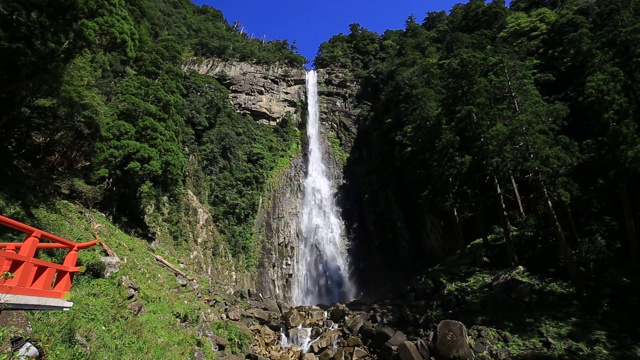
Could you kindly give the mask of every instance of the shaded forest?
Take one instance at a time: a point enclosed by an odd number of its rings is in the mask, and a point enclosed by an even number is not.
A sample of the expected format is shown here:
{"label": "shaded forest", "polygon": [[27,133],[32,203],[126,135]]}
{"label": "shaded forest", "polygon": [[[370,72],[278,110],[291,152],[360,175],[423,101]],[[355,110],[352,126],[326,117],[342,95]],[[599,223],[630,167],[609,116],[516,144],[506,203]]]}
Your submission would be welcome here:
{"label": "shaded forest", "polygon": [[503,1],[474,0],[454,6],[450,12],[431,12],[421,21],[412,16],[406,21],[405,29],[377,34],[352,23],[349,34],[337,35],[321,45],[315,66],[345,69],[362,85],[357,100],[369,105],[369,111],[361,116],[358,134],[345,170],[345,212],[354,240],[364,255],[362,269],[386,269],[389,273],[401,276],[440,262],[447,256],[477,240],[483,247],[478,261],[490,261],[493,266],[524,265],[527,269],[569,281],[597,304],[606,304],[614,289],[635,293],[629,281],[637,281],[640,196],[637,186],[640,179],[639,50],[635,45],[640,39],[640,3],[636,1],[552,1],[530,0],[512,1],[508,8]]}

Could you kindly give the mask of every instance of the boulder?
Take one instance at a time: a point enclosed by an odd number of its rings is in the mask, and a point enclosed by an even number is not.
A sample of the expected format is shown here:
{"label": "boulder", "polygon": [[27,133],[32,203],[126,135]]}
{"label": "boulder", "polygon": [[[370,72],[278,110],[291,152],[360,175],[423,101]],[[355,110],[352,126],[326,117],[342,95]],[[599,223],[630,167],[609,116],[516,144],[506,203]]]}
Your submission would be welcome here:
{"label": "boulder", "polygon": [[176,281],[177,281],[179,285],[183,286],[183,287],[187,285],[188,281],[184,276],[180,275],[176,275]]}
{"label": "boulder", "polygon": [[134,302],[130,304],[129,304],[128,308],[132,313],[135,316],[141,316],[145,314],[146,310],[143,304],[137,301]]}
{"label": "boulder", "polygon": [[492,289],[502,296],[508,296],[518,300],[527,302],[531,300],[532,286],[528,283],[519,279],[503,274],[498,274],[493,277],[491,285]]}
{"label": "boulder", "polygon": [[354,335],[358,334],[359,330],[363,326],[364,322],[364,317],[361,315],[353,315],[355,316],[350,316],[345,319],[345,329],[350,333]]}
{"label": "boulder", "polygon": [[235,321],[239,321],[241,318],[241,311],[237,308],[233,307],[229,309],[227,313],[227,317],[231,320]]}
{"label": "boulder", "polygon": [[486,351],[487,350],[487,346],[481,341],[476,341],[472,347],[473,350],[478,353],[482,353]]}
{"label": "boulder", "polygon": [[344,348],[338,348],[335,353],[334,358],[336,360],[351,360],[353,356],[354,348],[352,347],[346,347]]}
{"label": "boulder", "polygon": [[246,314],[255,319],[261,324],[266,324],[269,320],[271,318],[270,314],[266,311],[260,308],[255,308],[251,309],[247,309]]}
{"label": "boulder", "polygon": [[289,311],[290,307],[290,306],[285,303],[284,302],[280,300],[276,300],[279,310],[280,308],[280,313],[284,314],[285,313]]}
{"label": "boulder", "polygon": [[430,353],[429,348],[426,342],[422,339],[418,339],[416,343],[416,346],[419,352],[424,359],[429,359],[430,357]]}
{"label": "boulder", "polygon": [[280,314],[282,313],[280,308],[275,300],[271,299],[264,299],[264,305],[268,311]]}
{"label": "boulder", "polygon": [[396,332],[396,330],[390,327],[386,326],[378,326],[376,329],[374,339],[373,339],[377,346],[377,347],[381,347],[386,343],[393,337]]}
{"label": "boulder", "polygon": [[413,343],[409,341],[406,341],[399,345],[397,350],[399,356],[401,360],[423,360],[423,358]]}
{"label": "boulder", "polygon": [[364,321],[363,325],[360,330],[362,337],[365,342],[370,341],[372,341],[375,337],[376,333],[376,329],[374,325],[369,321]]}
{"label": "boulder", "polygon": [[331,330],[323,334],[315,340],[313,342],[311,346],[314,353],[318,353],[322,350],[327,348],[335,342],[341,335],[341,331],[336,329],[337,330]]}
{"label": "boulder", "polygon": [[408,340],[406,336],[403,332],[399,331],[396,331],[392,337],[388,340],[388,343],[393,346],[398,346]]}
{"label": "boulder", "polygon": [[307,318],[304,325],[302,326],[320,325],[325,318],[327,313],[323,310],[318,308],[310,308],[307,312]]}
{"label": "boulder", "polygon": [[274,345],[276,342],[278,338],[277,333],[272,330],[268,327],[264,325],[260,327],[260,336],[265,343],[265,344],[270,345]]}
{"label": "boulder", "polygon": [[326,349],[319,355],[319,359],[322,360],[330,360],[334,358],[335,353],[334,351],[330,349]]}
{"label": "boulder", "polygon": [[119,267],[121,262],[119,258],[115,256],[108,256],[106,257],[101,257],[100,261],[104,266],[104,268],[102,274],[103,278],[109,278],[111,274],[118,273],[120,269]]}
{"label": "boulder", "polygon": [[351,347],[354,347],[363,346],[362,340],[360,338],[356,337],[349,337],[347,340],[347,345]]}
{"label": "boulder", "polygon": [[215,342],[219,348],[219,349],[223,350],[227,347],[228,343],[228,340],[225,338],[214,334],[212,338],[216,341]]}
{"label": "boulder", "polygon": [[304,320],[304,315],[294,308],[292,308],[284,315],[286,324],[288,328],[293,328],[298,326],[302,324]]}
{"label": "boulder", "polygon": [[138,289],[139,291],[139,286],[134,282],[127,276],[123,276],[122,279],[122,285],[126,287],[137,291]]}
{"label": "boulder", "polygon": [[368,357],[369,355],[367,351],[363,348],[355,348],[353,354],[352,359],[355,360],[363,359]]}
{"label": "boulder", "polygon": [[254,336],[253,335],[253,332],[250,330],[248,326],[241,322],[234,323],[234,325],[246,335],[247,335],[250,337]]}
{"label": "boulder", "polygon": [[334,308],[330,311],[330,318],[333,322],[338,323],[342,322],[345,316],[348,312],[349,311],[344,304],[336,304]]}
{"label": "boulder", "polygon": [[437,333],[436,348],[438,352],[443,359],[452,359],[469,360],[473,359],[473,353],[469,346],[466,328],[461,322],[450,320],[442,320],[437,327]]}

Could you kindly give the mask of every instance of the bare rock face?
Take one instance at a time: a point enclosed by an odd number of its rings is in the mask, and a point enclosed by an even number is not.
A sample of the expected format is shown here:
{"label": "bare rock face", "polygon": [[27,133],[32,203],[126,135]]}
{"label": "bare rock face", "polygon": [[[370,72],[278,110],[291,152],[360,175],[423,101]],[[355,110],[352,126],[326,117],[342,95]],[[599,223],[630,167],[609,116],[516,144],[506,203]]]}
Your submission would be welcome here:
{"label": "bare rock face", "polygon": [[292,282],[294,274],[295,259],[298,255],[300,232],[300,219],[302,212],[303,184],[305,171],[304,157],[300,154],[293,159],[288,166],[282,169],[275,179],[265,198],[261,199],[261,204],[255,225],[255,230],[262,248],[262,252],[258,267],[256,286],[257,290],[265,297],[290,303],[292,296]]}
{"label": "bare rock face", "polygon": [[306,71],[302,68],[297,68],[281,65],[258,65],[240,62],[229,62],[212,59],[203,59],[195,58],[187,61],[183,67],[184,71],[193,70],[201,74],[212,76],[224,85],[230,90],[230,101],[239,112],[250,115],[259,122],[271,125],[275,125],[289,114],[296,123],[300,123],[300,104],[305,100],[305,83]]}
{"label": "bare rock face", "polygon": [[357,120],[359,113],[363,110],[366,105],[357,101],[357,97],[360,90],[360,84],[347,72],[330,69],[319,69],[318,73],[320,104],[320,113],[321,121],[328,131],[332,133],[336,137],[344,151],[348,153],[351,149],[357,130]]}

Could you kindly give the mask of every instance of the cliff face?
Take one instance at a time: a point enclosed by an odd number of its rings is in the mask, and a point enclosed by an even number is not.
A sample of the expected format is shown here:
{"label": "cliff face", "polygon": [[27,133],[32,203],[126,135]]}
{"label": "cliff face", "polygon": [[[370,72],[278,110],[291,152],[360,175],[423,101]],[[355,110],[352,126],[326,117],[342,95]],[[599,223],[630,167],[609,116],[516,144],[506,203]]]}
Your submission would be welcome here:
{"label": "cliff face", "polygon": [[[255,237],[262,251],[257,273],[249,276],[234,275],[236,287],[253,287],[264,296],[290,302],[292,294],[292,285],[295,276],[294,271],[299,249],[300,221],[304,189],[303,185],[306,174],[306,137],[303,135],[301,153],[296,156],[271,179],[268,188],[262,198],[254,226]],[[229,89],[229,100],[238,112],[252,116],[256,121],[272,126],[288,116],[305,135],[307,109],[305,83],[306,73],[304,69],[281,66],[265,66],[236,62],[223,62],[211,59],[192,59],[183,66],[185,71],[192,70],[215,78]],[[338,198],[344,181],[343,170],[355,139],[358,113],[362,107],[356,105],[357,83],[346,73],[330,70],[318,70],[321,128],[328,175],[335,185]]]}
{"label": "cliff face", "polygon": [[204,75],[212,76],[229,89],[230,101],[239,113],[251,115],[256,121],[271,125],[275,125],[289,114],[295,123],[300,123],[301,105],[305,98],[305,69],[277,65],[269,66],[257,65],[240,62],[226,62],[213,59],[192,59],[187,61],[183,67],[184,71],[193,70]]}
{"label": "cliff face", "polygon": [[256,230],[256,237],[261,247],[261,257],[254,286],[265,297],[269,297],[290,303],[294,276],[294,271],[299,249],[300,229],[300,221],[302,212],[303,184],[306,168],[306,164],[303,155],[299,153],[274,179],[261,203],[255,226]]}
{"label": "cliff face", "polygon": [[330,132],[329,139],[332,135],[339,143],[341,150],[348,154],[352,149],[358,128],[357,120],[359,115],[365,108],[365,104],[358,102],[357,97],[360,90],[360,86],[357,81],[353,79],[349,73],[338,70],[326,69],[319,69],[318,73],[320,104],[320,117],[325,129]]}
{"label": "cliff face", "polygon": [[[263,201],[256,223],[257,234],[261,244],[263,255],[259,267],[256,287],[264,295],[290,302],[292,295],[292,285],[295,280],[294,270],[299,254],[300,220],[304,190],[303,184],[306,176],[306,154],[307,150],[306,137],[302,139],[302,153],[291,161],[289,165],[283,169],[274,180]],[[320,117],[325,161],[329,178],[333,181],[339,198],[339,190],[344,181],[343,171],[347,154],[351,149],[357,128],[357,114],[354,95],[357,84],[348,81],[343,73],[318,70],[320,106]],[[301,118],[300,129],[306,127],[307,110],[305,102],[295,118]]]}

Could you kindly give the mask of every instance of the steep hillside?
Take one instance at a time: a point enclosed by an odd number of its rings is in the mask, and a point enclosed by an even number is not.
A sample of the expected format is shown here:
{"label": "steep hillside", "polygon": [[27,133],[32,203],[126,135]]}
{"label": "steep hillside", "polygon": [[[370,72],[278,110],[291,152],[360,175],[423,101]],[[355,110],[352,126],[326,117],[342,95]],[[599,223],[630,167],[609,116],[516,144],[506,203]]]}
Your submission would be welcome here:
{"label": "steep hillside", "polygon": [[213,206],[214,220],[235,258],[248,269],[255,268],[259,252],[251,229],[267,179],[298,152],[297,105],[283,110],[265,124],[253,113],[237,112],[228,101],[235,94],[214,78],[183,70],[184,65],[195,58],[242,62],[262,66],[277,65],[288,74],[300,71],[305,60],[285,41],[264,42],[247,37],[226,21],[218,10],[205,6],[200,8],[189,1],[111,1],[21,2],[2,3],[0,10],[7,16],[0,25],[0,47],[4,54],[0,68],[0,153],[2,172],[0,179],[4,196],[36,205],[57,198],[71,199],[113,217],[115,221],[151,241],[156,237],[168,233],[177,241],[184,241],[188,234],[180,222],[185,210],[181,206],[189,188],[200,201]]}
{"label": "steep hillside", "polygon": [[[3,334],[14,339],[16,336],[29,339],[41,348],[48,359],[86,359],[101,358],[140,359],[152,357],[159,358],[193,358],[197,352],[210,359],[219,348],[213,333],[235,341],[234,335],[230,335],[214,306],[213,298],[226,298],[230,284],[226,283],[234,264],[221,253],[213,264],[209,258],[212,250],[222,245],[219,235],[209,233],[205,239],[194,238],[186,244],[176,243],[166,238],[150,243],[143,239],[126,234],[102,214],[65,201],[22,211],[19,204],[0,201],[1,213],[26,220],[30,224],[75,241],[87,241],[97,234],[119,257],[120,263],[107,274],[102,259],[106,254],[100,245],[81,251],[78,263],[86,268],[85,272],[76,276],[72,290],[73,308],[67,312],[29,312],[28,316],[33,332],[12,332]],[[190,223],[194,234],[211,231],[211,222],[195,220]],[[156,260],[159,256],[176,266],[193,280],[179,276]],[[59,260],[61,255],[53,250],[39,254],[41,258]],[[248,345],[249,340],[243,337],[239,347]],[[203,210],[193,203],[193,211]],[[3,232],[3,239],[12,234]]]}

